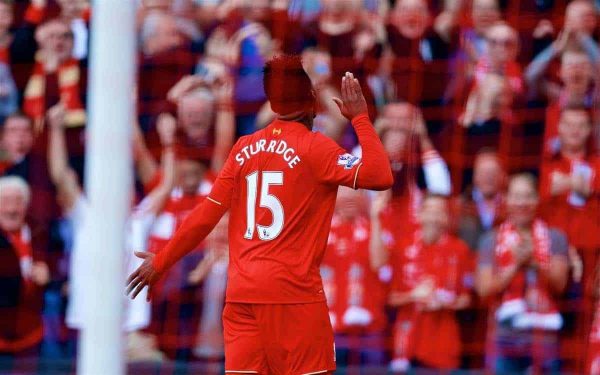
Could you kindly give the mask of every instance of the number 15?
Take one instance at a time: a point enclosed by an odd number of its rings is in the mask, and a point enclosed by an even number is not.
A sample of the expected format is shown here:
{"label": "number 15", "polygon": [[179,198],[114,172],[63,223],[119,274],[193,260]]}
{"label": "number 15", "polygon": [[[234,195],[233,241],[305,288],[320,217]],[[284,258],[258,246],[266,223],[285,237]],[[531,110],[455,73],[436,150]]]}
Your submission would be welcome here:
{"label": "number 15", "polygon": [[271,211],[273,218],[272,224],[268,226],[264,226],[256,224],[255,211],[257,195],[258,179],[259,172],[256,171],[246,176],[247,186],[247,227],[244,236],[247,239],[253,239],[255,226],[258,231],[258,237],[262,240],[267,241],[275,239],[282,232],[284,221],[284,213],[282,204],[276,197],[268,192],[270,185],[283,185],[283,172],[279,171],[268,171],[262,172],[262,181],[260,193],[260,207],[266,208]]}

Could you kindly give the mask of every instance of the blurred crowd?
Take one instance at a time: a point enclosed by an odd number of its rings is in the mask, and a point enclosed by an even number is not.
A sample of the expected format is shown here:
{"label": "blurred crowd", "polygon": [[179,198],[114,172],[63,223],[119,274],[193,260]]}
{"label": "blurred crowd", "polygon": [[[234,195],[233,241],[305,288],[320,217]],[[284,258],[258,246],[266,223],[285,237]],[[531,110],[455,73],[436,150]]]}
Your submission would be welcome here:
{"label": "blurred crowd", "polygon": [[[273,54],[301,54],[320,104],[314,127],[354,154],[361,154],[352,127],[334,105],[344,71],[358,76],[369,105],[369,114],[388,154],[395,177],[394,188],[382,194],[341,188],[321,272],[336,338],[338,366],[381,366],[400,373],[412,370],[488,369],[497,373],[600,373],[600,118],[599,114],[600,36],[600,1],[594,0],[139,0],[136,22],[138,41],[136,122],[131,125],[135,172],[135,192],[124,255],[128,269],[138,264],[131,251],[160,251],[190,210],[205,198],[236,139],[268,124],[275,117],[262,88],[262,66]],[[17,365],[22,357],[73,358],[86,300],[86,245],[81,235],[88,211],[83,189],[85,145],[87,78],[92,10],[88,0],[0,0],[0,359]],[[143,298],[126,302],[127,359],[131,361],[220,361],[223,355],[221,321],[227,266],[227,220],[163,279],[148,304]]]}

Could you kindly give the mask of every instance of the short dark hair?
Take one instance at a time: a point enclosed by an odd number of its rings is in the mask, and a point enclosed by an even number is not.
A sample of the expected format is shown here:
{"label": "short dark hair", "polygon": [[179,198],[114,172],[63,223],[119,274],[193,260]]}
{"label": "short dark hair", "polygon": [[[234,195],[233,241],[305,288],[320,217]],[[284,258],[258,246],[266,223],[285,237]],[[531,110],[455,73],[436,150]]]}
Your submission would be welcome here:
{"label": "short dark hair", "polygon": [[263,70],[263,84],[265,93],[273,111],[279,114],[288,114],[294,112],[314,109],[315,101],[311,80],[302,65],[302,58],[298,55],[277,55],[267,61]]}

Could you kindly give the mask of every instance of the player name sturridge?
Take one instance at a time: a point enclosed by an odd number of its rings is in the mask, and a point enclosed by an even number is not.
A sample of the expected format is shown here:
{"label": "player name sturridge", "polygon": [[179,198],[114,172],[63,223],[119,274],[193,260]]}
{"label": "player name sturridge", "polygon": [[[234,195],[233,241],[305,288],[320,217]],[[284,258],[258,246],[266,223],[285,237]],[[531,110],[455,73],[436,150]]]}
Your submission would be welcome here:
{"label": "player name sturridge", "polygon": [[278,154],[287,162],[290,168],[294,168],[301,160],[296,154],[295,150],[287,145],[287,143],[283,140],[270,140],[267,146],[267,140],[263,139],[260,139],[253,144],[243,147],[240,152],[236,154],[235,159],[239,164],[241,166],[253,156],[263,152],[268,152]]}

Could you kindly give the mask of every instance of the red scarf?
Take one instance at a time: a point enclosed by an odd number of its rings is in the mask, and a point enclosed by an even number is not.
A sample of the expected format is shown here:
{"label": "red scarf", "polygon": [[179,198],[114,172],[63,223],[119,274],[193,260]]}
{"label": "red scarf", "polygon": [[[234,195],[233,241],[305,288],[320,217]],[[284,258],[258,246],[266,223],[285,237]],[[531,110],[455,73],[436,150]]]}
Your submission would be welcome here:
{"label": "red scarf", "polygon": [[16,336],[8,338],[4,337],[0,337],[0,351],[7,352],[19,352],[38,344],[43,339],[43,327],[41,319],[40,306],[41,300],[40,289],[35,286],[30,280],[32,261],[32,250],[30,242],[30,229],[25,225],[21,230],[7,234],[7,238],[11,244],[19,258],[22,278],[24,279],[24,287],[21,293],[20,301],[18,306],[8,312],[1,311],[3,315],[2,319],[15,319],[11,323],[3,322],[3,324],[14,324]]}
{"label": "red scarf", "polygon": [[[57,72],[60,95],[60,100],[66,108],[65,122],[67,126],[72,127],[84,126],[86,119],[86,114],[80,99],[80,70],[78,61],[71,58],[60,65]],[[23,107],[24,113],[34,120],[35,128],[39,133],[43,128],[44,118],[46,110],[45,96],[47,71],[46,73],[44,66],[40,61],[36,61],[32,75],[29,80],[25,90]]]}
{"label": "red scarf", "polygon": [[22,278],[26,280],[29,280],[31,273],[32,261],[32,250],[30,242],[30,231],[28,227],[24,226],[20,231],[8,233],[7,236],[13,247],[16,251],[20,264]]}
{"label": "red scarf", "polygon": [[[513,328],[520,329],[528,329],[535,328],[545,330],[559,330],[562,326],[562,320],[555,302],[549,292],[540,281],[538,272],[532,269],[519,271],[512,280],[502,296],[502,301],[496,312],[496,320],[501,321],[511,320]],[[515,265],[515,255],[512,249],[520,244],[522,238],[512,223],[507,221],[502,224],[498,230],[495,252],[497,269],[502,270]],[[544,221],[537,220],[532,224],[533,248],[533,259],[541,269],[548,269],[551,258],[550,248],[551,244],[549,228]]]}

